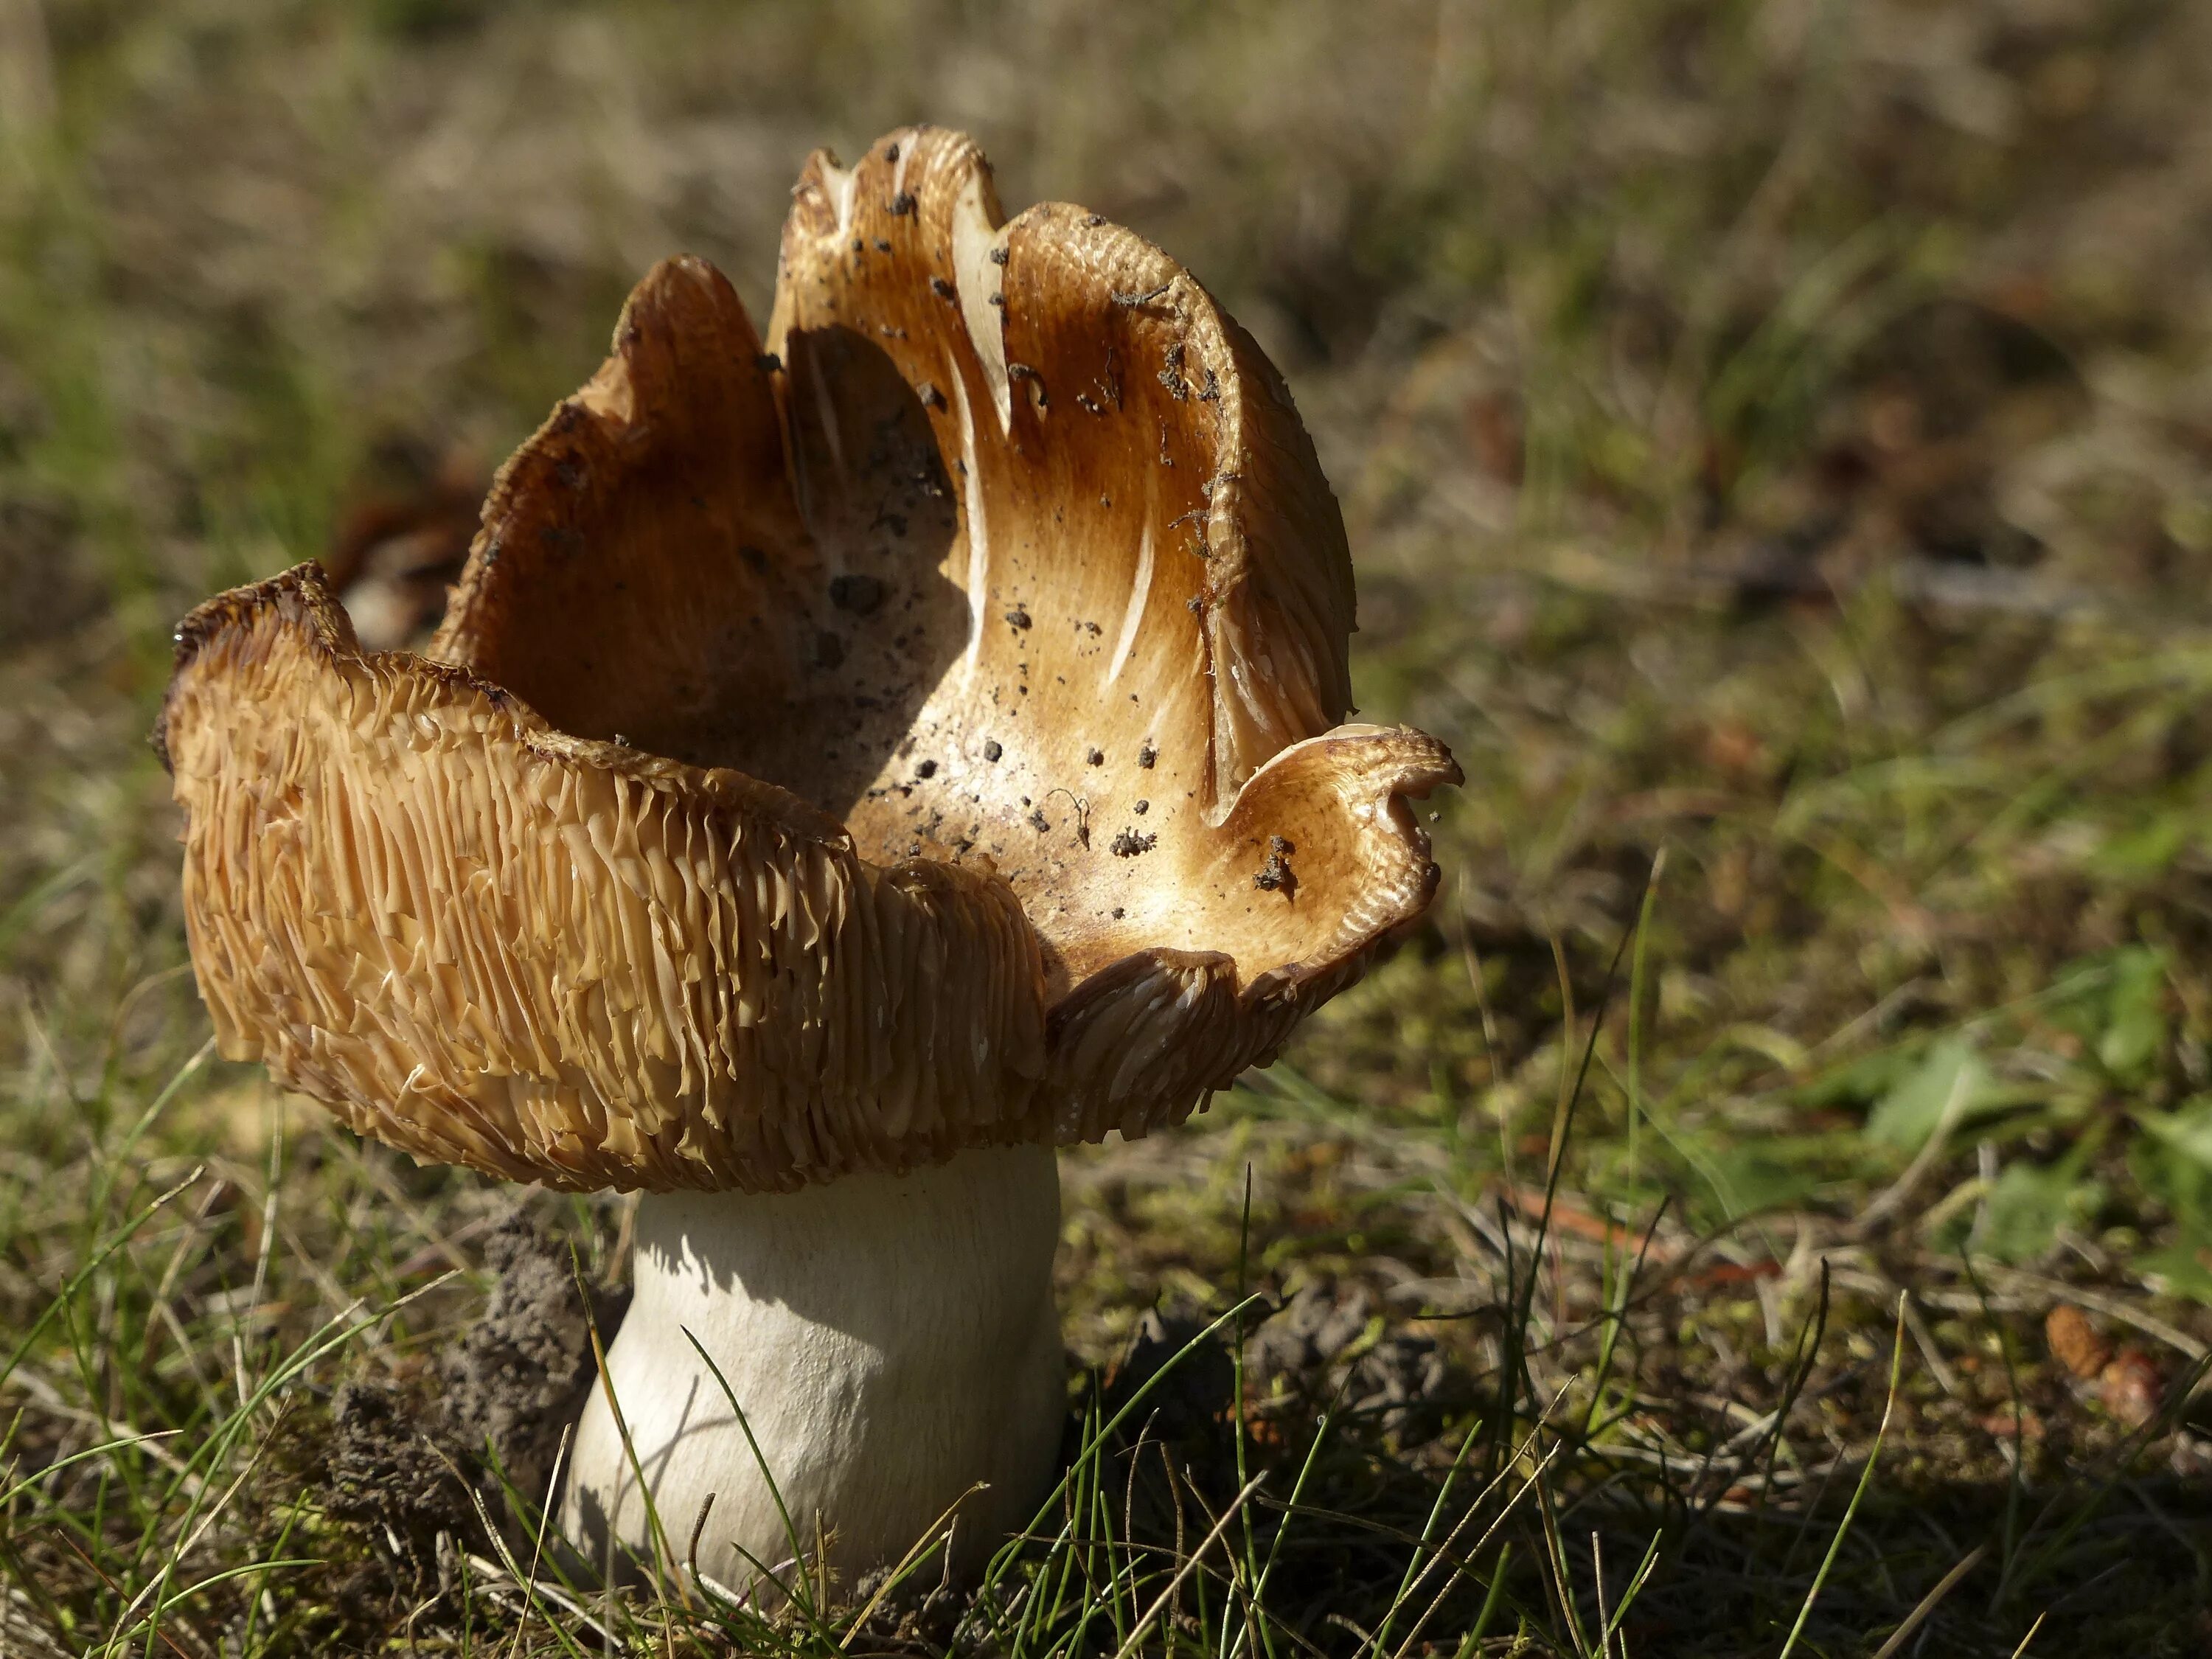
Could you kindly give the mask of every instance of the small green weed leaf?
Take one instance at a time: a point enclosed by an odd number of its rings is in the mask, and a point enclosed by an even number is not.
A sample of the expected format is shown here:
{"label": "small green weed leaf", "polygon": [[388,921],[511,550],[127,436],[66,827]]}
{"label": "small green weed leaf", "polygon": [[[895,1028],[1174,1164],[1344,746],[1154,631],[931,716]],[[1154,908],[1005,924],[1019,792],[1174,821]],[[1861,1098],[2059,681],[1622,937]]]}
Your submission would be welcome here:
{"label": "small green weed leaf", "polygon": [[1799,1091],[1798,1098],[1808,1108],[1867,1108],[1882,1100],[1914,1073],[1920,1058],[1911,1046],[1899,1045],[1863,1055],[1810,1081]]}
{"label": "small green weed leaf", "polygon": [[2106,1021],[2096,1046],[2099,1061],[2115,1079],[2137,1082],[2149,1076],[2166,1043],[2167,1023],[2165,1007],[2166,978],[2166,964],[2160,952],[2139,945],[2115,952],[2106,1002]]}
{"label": "small green weed leaf", "polygon": [[1953,1036],[1929,1048],[1921,1062],[1892,1087],[1875,1104],[1868,1121],[1868,1133],[1875,1139],[1905,1152],[1916,1151],[1931,1137],[1948,1115],[1956,1124],[1998,1103],[1999,1092],[1984,1062],[1967,1042]]}
{"label": "small green weed leaf", "polygon": [[1782,1209],[1804,1200],[1823,1182],[1822,1167],[1810,1160],[1792,1161],[1774,1156],[1771,1148],[1744,1144],[1709,1146],[1701,1159],[1705,1175],[1723,1201],[1725,1220]]}
{"label": "small green weed leaf", "polygon": [[2032,1261],[2052,1249],[2059,1227],[2077,1215],[2093,1212],[2101,1203],[2105,1194],[2100,1183],[2079,1180],[2069,1162],[2047,1167],[2019,1161],[2007,1166],[1991,1188],[1974,1246],[1979,1252],[2012,1264]]}
{"label": "small green weed leaf", "polygon": [[2212,1279],[2200,1291],[2188,1287],[2200,1270],[2197,1266],[2198,1246],[2212,1240],[2212,1097],[2197,1097],[2168,1111],[2139,1113],[2135,1120],[2142,1133],[2133,1137],[2125,1154],[2129,1175],[2142,1192],[2167,1207],[2183,1238],[2173,1249],[2174,1261],[2164,1262],[2167,1251],[2141,1259],[2142,1270],[2163,1273],[2180,1291],[2212,1300]]}
{"label": "small green weed leaf", "polygon": [[2162,1146],[2206,1170],[2212,1170],[2212,1096],[2194,1097],[2169,1111],[2142,1114],[2136,1120],[2140,1126]]}
{"label": "small green weed leaf", "polygon": [[2119,880],[2146,880],[2166,872],[2190,840],[2191,817],[2177,811],[2157,814],[2113,836],[2098,852],[2092,863],[2100,874]]}
{"label": "small green weed leaf", "polygon": [[2212,1236],[2201,1234],[2184,1237],[2160,1249],[2147,1252],[2133,1260],[2134,1268],[2168,1294],[2188,1297],[2203,1303],[2212,1304]]}

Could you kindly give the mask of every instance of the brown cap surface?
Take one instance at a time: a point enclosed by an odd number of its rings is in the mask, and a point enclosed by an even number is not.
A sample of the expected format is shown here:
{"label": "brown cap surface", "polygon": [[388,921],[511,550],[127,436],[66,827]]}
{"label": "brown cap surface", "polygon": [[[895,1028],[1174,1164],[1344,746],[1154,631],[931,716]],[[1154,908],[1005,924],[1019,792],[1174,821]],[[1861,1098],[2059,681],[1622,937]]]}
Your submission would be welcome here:
{"label": "brown cap surface", "polygon": [[1429,901],[1436,872],[1406,799],[1460,776],[1443,746],[1410,730],[1343,725],[1353,589],[1340,515],[1280,378],[1190,276],[1134,234],[1060,204],[1001,222],[987,164],[964,137],[919,127],[878,143],[849,172],[817,155],[795,191],[765,349],[725,278],[696,258],[656,267],[625,307],[610,362],[502,470],[433,658],[364,653],[312,567],[217,599],[186,622],[163,732],[186,817],[185,890],[196,968],[226,1055],[258,1057],[361,1129],[418,1154],[555,1185],[774,1189],[1018,1139],[1086,1140],[1176,1122],[1352,978]]}

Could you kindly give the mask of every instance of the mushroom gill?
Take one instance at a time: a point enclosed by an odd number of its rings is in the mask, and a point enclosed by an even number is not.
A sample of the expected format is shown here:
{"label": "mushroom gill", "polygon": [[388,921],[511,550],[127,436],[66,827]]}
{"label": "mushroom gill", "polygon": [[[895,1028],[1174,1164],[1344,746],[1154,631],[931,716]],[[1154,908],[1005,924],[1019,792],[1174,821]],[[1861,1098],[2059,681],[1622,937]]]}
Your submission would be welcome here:
{"label": "mushroom gill", "polygon": [[722,276],[691,258],[657,266],[625,307],[609,362],[503,468],[432,659],[362,653],[310,570],[217,599],[186,623],[164,728],[186,818],[186,889],[196,967],[228,1054],[256,1055],[360,1128],[424,1156],[567,1186],[785,1188],[854,1169],[905,1170],[971,1146],[1140,1133],[1180,1120],[1348,981],[1429,902],[1436,872],[1407,801],[1460,775],[1443,746],[1415,731],[1344,724],[1353,586],[1340,515],[1282,380],[1191,276],[1134,234],[1063,204],[1003,219],[983,157],[966,138],[926,126],[895,134],[847,171],[817,154],[795,191],[765,347]]}
{"label": "mushroom gill", "polygon": [[888,870],[860,860],[837,824],[775,787],[550,731],[530,708],[464,672],[399,653],[365,655],[313,565],[204,605],[185,623],[161,732],[179,797],[186,803],[185,904],[194,965],[225,1056],[264,1059],[281,1080],[328,1103],[351,1127],[428,1159],[564,1187],[786,1188],[855,1169],[902,1169],[970,1146],[1047,1139],[1032,1118],[1044,1048],[1035,939],[1006,889],[981,873],[922,860]]}

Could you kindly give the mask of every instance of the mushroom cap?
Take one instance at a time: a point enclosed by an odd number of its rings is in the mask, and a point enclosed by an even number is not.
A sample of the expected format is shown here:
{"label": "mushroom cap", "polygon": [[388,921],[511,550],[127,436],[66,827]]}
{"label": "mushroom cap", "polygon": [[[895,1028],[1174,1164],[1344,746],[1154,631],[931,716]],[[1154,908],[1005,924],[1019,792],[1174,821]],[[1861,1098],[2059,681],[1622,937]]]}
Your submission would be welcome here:
{"label": "mushroom cap", "polygon": [[185,812],[185,900],[194,965],[222,1050],[323,1101],[352,1127],[416,1155],[563,1188],[786,1189],[857,1169],[903,1170],[978,1146],[1134,1136],[1180,1121],[1359,973],[1428,903],[1437,874],[1407,801],[1461,776],[1444,746],[1411,729],[1343,724],[1354,595],[1340,516],[1280,377],[1190,276],[1138,236],[1073,206],[1044,204],[1005,222],[981,151],[959,135],[923,126],[894,134],[848,171],[817,152],[794,191],[766,350],[726,279],[698,258],[665,261],[631,295],[606,363],[502,468],[447,617],[428,655],[365,652],[314,565],[218,597],[185,619],[158,738]]}

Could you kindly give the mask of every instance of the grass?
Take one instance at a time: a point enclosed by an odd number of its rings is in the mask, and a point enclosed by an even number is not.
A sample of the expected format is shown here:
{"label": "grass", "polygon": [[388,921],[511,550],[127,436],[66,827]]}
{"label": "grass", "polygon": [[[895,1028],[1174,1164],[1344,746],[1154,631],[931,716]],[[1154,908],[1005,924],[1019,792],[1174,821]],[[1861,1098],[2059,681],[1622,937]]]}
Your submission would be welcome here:
{"label": "grass", "polygon": [[[1994,4],[1406,3],[1118,8],[764,3],[750,7],[7,0],[0,5],[0,1651],[14,1654],[957,1652],[1260,1656],[2195,1654],[2212,1641],[2212,1459],[2199,1384],[2212,1344],[2212,284],[2208,17],[2173,0],[2033,12]],[[705,252],[763,309],[776,223],[800,158],[924,115],[977,131],[1012,202],[1062,195],[1131,222],[1194,265],[1285,367],[1345,504],[1361,573],[1358,701],[1449,741],[1472,781],[1435,808],[1444,896],[1421,936],[1182,1133],[1067,1154],[1060,1296],[1083,1381],[1063,1487],[980,1589],[941,1589],[925,1556],[899,1585],[806,1584],[782,1613],[736,1607],[688,1571],[680,1516],[652,1589],[603,1598],[538,1544],[544,1493],[423,1455],[411,1510],[345,1486],[343,1391],[374,1386],[416,1419],[487,1295],[483,1243],[518,1201],[598,1285],[620,1275],[622,1206],[514,1192],[360,1146],[208,1053],[184,954],[167,784],[144,747],[173,619],[204,592],[330,546],[367,507],[495,459],[595,364],[622,292],[661,252]]]}

